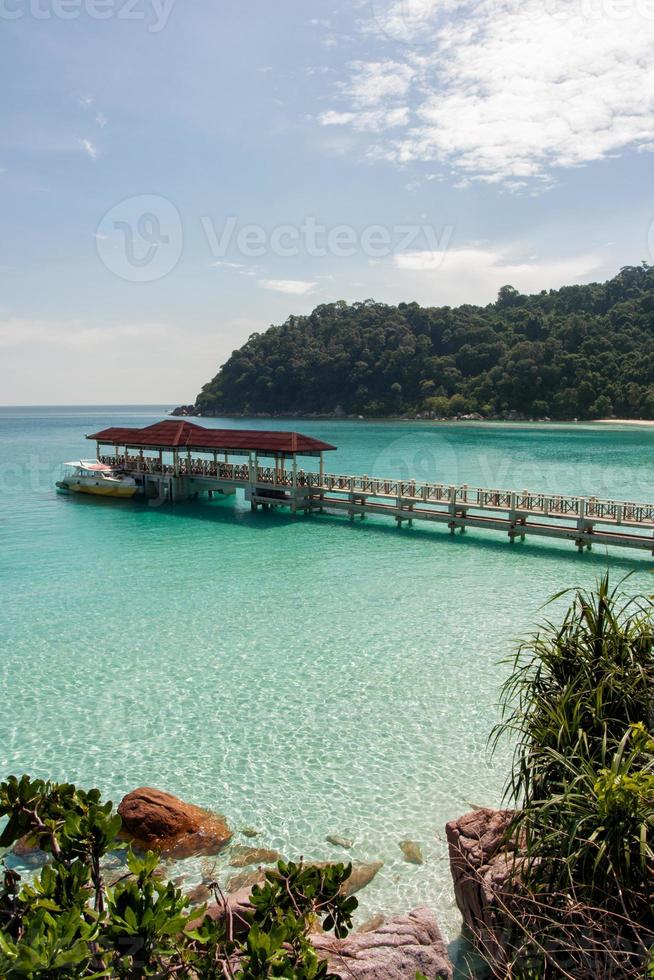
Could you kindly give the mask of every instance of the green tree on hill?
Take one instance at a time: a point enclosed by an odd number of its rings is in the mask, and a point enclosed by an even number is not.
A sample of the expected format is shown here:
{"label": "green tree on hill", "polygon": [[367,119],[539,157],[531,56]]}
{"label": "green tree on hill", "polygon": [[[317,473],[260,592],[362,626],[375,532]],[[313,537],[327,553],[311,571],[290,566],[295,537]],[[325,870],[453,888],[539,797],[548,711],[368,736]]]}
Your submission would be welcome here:
{"label": "green tree on hill", "polygon": [[204,414],[296,413],[332,414],[338,405],[345,413],[375,416],[429,412],[445,416],[471,412],[499,416],[514,411],[527,417],[594,418],[614,414],[620,417],[654,418],[654,268],[644,265],[624,268],[612,280],[523,295],[509,285],[501,287],[497,301],[484,307],[471,306],[423,308],[414,302],[392,306],[368,300],[350,305],[342,301],[320,305],[308,316],[290,316],[285,323],[252,336],[225,363],[197,397],[197,409]]}

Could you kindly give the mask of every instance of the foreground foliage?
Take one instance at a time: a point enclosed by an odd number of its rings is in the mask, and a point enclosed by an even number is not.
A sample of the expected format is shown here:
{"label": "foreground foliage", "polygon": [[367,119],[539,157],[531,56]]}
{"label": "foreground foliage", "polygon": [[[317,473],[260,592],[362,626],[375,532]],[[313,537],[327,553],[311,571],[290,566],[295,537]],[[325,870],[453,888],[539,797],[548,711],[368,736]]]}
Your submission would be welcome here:
{"label": "foreground foliage", "polygon": [[[215,919],[189,907],[189,900],[171,883],[158,877],[158,854],[136,855],[128,850],[124,876],[114,886],[106,886],[103,860],[123,846],[117,838],[122,822],[96,790],[86,792],[68,784],[57,784],[24,777],[0,783],[0,815],[9,818],[0,837],[0,847],[10,847],[21,839],[44,850],[51,860],[32,881],[23,881],[16,872],[5,868],[0,895],[0,976],[14,978],[116,977],[120,978],[163,977],[246,980],[282,977],[292,980],[329,980],[330,975],[309,941],[309,931],[319,926],[341,938],[350,930],[357,899],[343,896],[340,889],[351,873],[351,865],[336,865],[320,868],[282,862],[266,874],[266,884],[253,888],[249,928],[237,936],[229,913]],[[217,903],[226,903],[217,884],[212,886]]]}
{"label": "foreground foliage", "polygon": [[641,598],[624,599],[605,576],[592,593],[577,590],[561,625],[549,622],[520,649],[504,691],[505,719],[495,736],[509,733],[517,745],[509,791],[520,808],[511,830],[521,860],[516,867],[515,895],[506,910],[514,949],[509,976],[520,977],[526,960],[536,963],[534,976],[607,977],[644,977],[648,968],[654,977],[654,957],[649,953],[654,943],[654,627],[652,602]]}
{"label": "foreground foliage", "polygon": [[391,306],[370,300],[349,305],[343,301],[320,306],[307,316],[292,316],[283,324],[254,335],[232,355],[197,397],[197,405],[203,413],[333,413],[339,406],[345,413],[378,416],[427,411],[441,418],[472,412],[493,416],[512,411],[531,417],[590,418],[610,416],[654,418],[654,267],[625,267],[616,277],[604,283],[571,286],[524,296],[508,285],[501,289],[497,301],[486,306],[422,307],[414,302]]}

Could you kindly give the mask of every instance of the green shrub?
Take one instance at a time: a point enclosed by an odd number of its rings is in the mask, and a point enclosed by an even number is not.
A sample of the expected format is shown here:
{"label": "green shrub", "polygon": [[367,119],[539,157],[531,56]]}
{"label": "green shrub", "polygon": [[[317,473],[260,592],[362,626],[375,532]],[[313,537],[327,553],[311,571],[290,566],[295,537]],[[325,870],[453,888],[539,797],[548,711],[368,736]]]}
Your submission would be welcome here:
{"label": "green shrub", "polygon": [[[654,936],[654,637],[652,602],[642,597],[624,599],[619,589],[611,589],[607,574],[591,593],[577,589],[560,626],[547,621],[519,650],[503,692],[504,717],[493,738],[508,734],[517,744],[507,793],[518,811],[510,832],[523,861],[518,864],[520,901],[515,902],[519,929],[529,940],[520,955],[539,949],[543,975],[585,977],[643,977]],[[550,972],[554,961],[563,972]]]}
{"label": "green shrub", "polygon": [[[271,976],[298,980],[330,980],[326,964],[319,960],[309,940],[310,929],[320,927],[341,937],[349,931],[358,900],[342,895],[342,886],[351,873],[351,865],[339,864],[322,868],[282,862],[266,873],[265,885],[253,888],[249,929],[243,938],[233,935],[229,915],[214,920],[201,909],[190,909],[189,900],[170,882],[157,877],[158,855],[151,852],[137,856],[128,848],[126,875],[110,888],[104,883],[103,860],[108,852],[124,847],[117,839],[122,824],[109,803],[102,803],[98,790],[86,792],[68,784],[58,784],[13,776],[0,785],[0,815],[9,818],[0,837],[0,846],[9,847],[22,838],[46,851],[51,860],[32,881],[23,882],[16,872],[5,868],[0,895],[0,977],[48,979],[88,977],[142,978],[148,976],[190,978],[197,980],[262,980]],[[217,883],[212,886],[217,902],[225,902]]]}

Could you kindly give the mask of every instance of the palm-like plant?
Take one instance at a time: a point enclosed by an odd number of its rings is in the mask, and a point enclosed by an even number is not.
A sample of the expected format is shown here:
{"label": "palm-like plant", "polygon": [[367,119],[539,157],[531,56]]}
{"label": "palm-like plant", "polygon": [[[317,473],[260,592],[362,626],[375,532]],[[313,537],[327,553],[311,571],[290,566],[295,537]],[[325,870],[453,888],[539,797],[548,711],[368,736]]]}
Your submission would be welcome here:
{"label": "palm-like plant", "polygon": [[[600,928],[602,944],[617,963],[627,946],[639,948],[635,960],[642,963],[654,938],[654,605],[644,597],[624,598],[621,587],[611,588],[608,574],[599,581],[595,591],[573,590],[572,602],[560,625],[548,621],[520,647],[513,662],[513,672],[502,691],[503,718],[492,739],[509,734],[516,743],[513,766],[506,793],[519,808],[512,829],[524,859],[520,864],[521,889],[538,908],[539,928],[548,933],[550,946],[565,948],[567,957],[590,929]],[[542,926],[549,914],[551,929]],[[618,971],[610,976],[637,975]]]}

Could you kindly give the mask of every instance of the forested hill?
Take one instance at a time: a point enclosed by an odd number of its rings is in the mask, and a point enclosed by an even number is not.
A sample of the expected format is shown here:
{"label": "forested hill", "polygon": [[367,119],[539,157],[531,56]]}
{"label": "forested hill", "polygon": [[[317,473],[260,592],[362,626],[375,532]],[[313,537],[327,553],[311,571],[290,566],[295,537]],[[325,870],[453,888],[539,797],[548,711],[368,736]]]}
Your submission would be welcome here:
{"label": "forested hill", "polygon": [[627,267],[607,283],[571,286],[524,296],[508,285],[501,289],[497,301],[487,306],[422,307],[413,302],[390,306],[369,300],[349,305],[342,301],[319,306],[308,316],[291,316],[285,323],[253,336],[234,353],[198,396],[196,410],[203,414],[349,414],[375,416],[427,413],[439,417],[475,413],[497,418],[512,413],[535,418],[654,417],[654,267]]}

